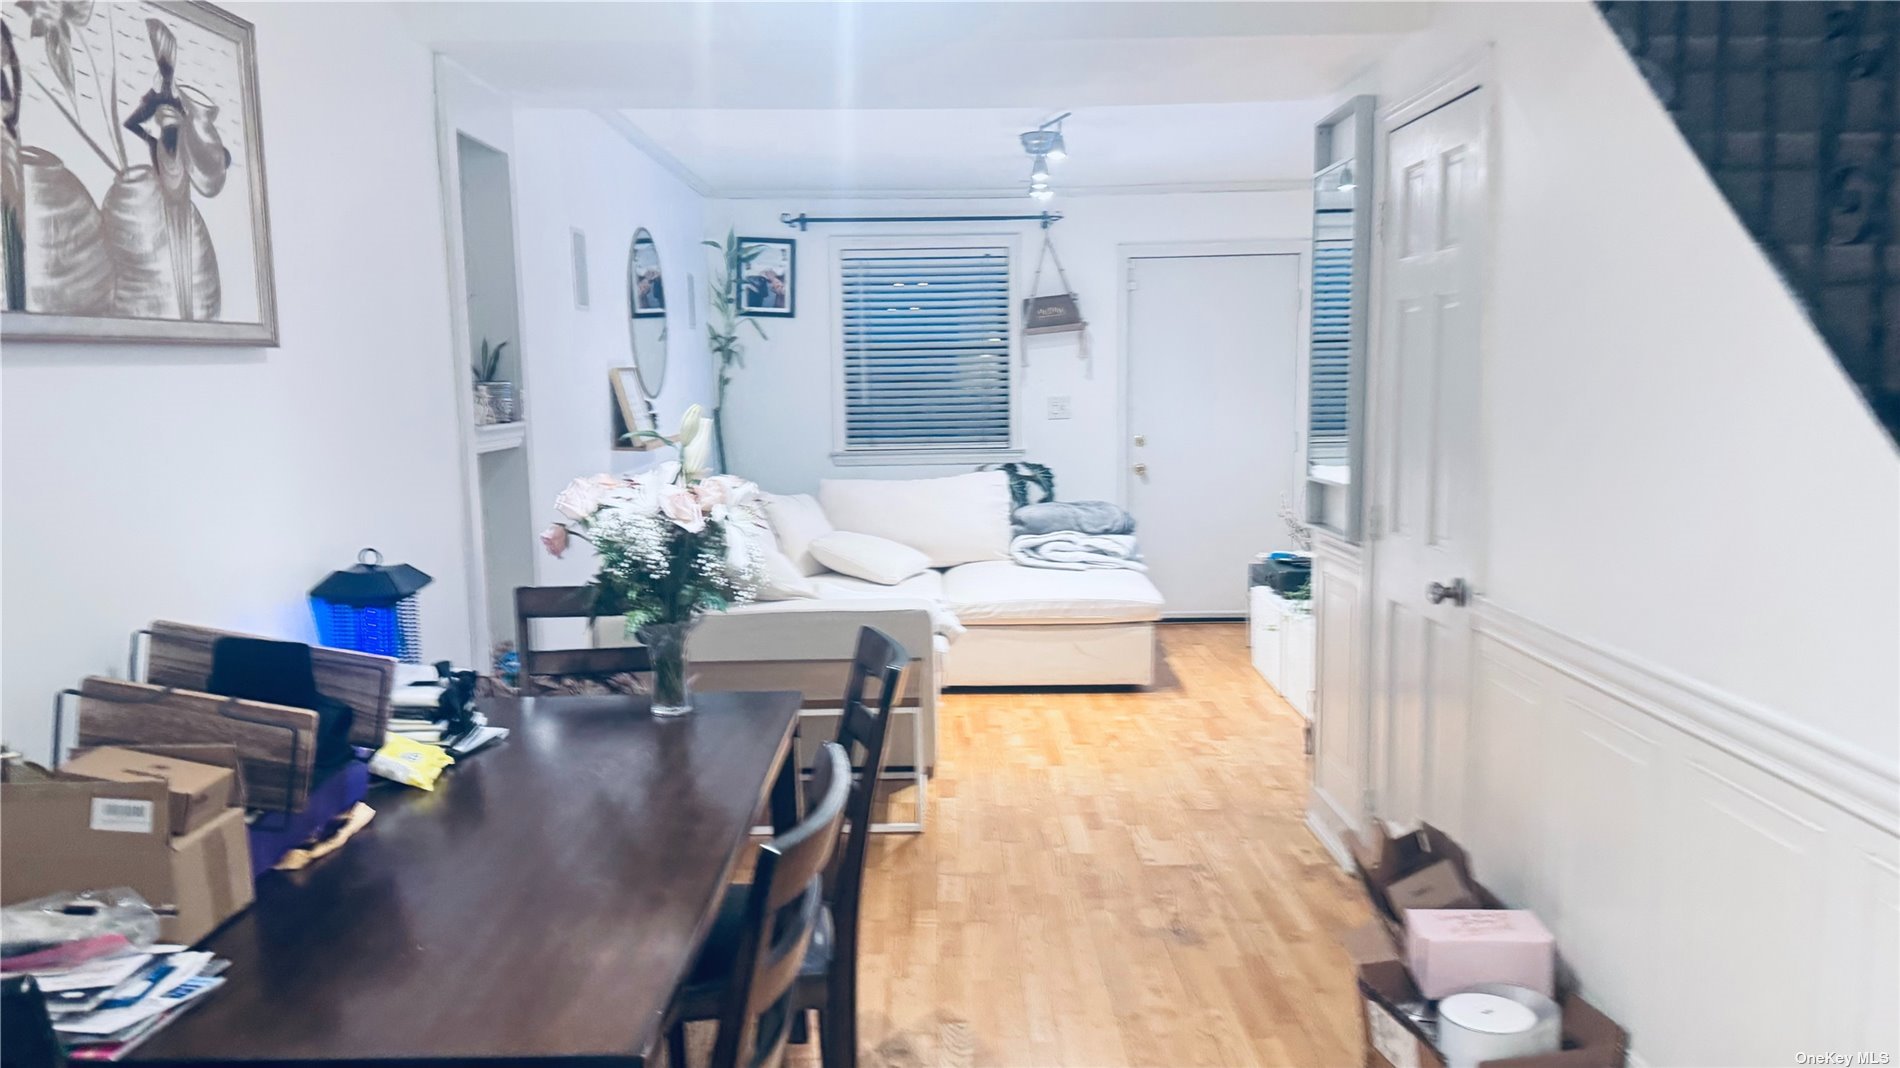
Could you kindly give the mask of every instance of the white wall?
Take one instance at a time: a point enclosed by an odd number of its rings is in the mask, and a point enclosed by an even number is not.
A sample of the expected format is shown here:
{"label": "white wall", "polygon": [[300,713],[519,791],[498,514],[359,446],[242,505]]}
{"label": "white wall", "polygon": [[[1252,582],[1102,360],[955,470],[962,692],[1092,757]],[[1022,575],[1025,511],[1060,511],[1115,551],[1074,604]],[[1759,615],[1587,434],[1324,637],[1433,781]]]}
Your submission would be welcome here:
{"label": "white wall", "polygon": [[[711,376],[705,340],[707,250],[700,243],[708,231],[701,197],[596,116],[582,111],[525,109],[516,111],[513,134],[526,390],[532,512],[537,527],[551,521],[554,495],[575,476],[647,466],[659,453],[612,452],[610,368],[631,366],[626,281],[627,258],[635,229],[645,226],[655,239],[667,277],[669,360],[661,396],[654,402],[664,430],[674,430],[679,414],[691,403],[711,404]],[[544,584],[579,584],[591,577],[592,565],[586,552],[572,552],[561,561],[540,553],[537,580]],[[580,229],[586,236],[590,283],[589,309],[575,307],[570,252],[570,229]],[[686,274],[694,275],[698,308],[688,310]]]}
{"label": "white wall", "polygon": [[270,349],[5,343],[0,372],[0,505],[7,520],[0,556],[0,696],[6,740],[38,758],[47,755],[52,695],[89,673],[122,671],[129,633],[158,617],[313,640],[307,588],[369,544],[436,576],[420,597],[425,654],[465,660],[469,651],[452,365],[446,273],[433,118],[430,58],[387,11],[373,5],[234,4],[232,10],[255,24],[282,348]]}
{"label": "white wall", "polygon": [[[1310,235],[1310,192],[1296,191],[1058,197],[1050,206],[1065,216],[1054,228],[1055,242],[1090,325],[1092,372],[1079,358],[1074,334],[1029,339],[1029,367],[1018,398],[1026,459],[1052,466],[1062,498],[1119,500],[1123,494],[1119,436],[1119,247],[1127,244],[1297,238]],[[1000,214],[1032,212],[1036,203],[1024,200],[718,201],[708,222],[721,239],[730,225],[743,236],[793,237],[798,240],[796,318],[763,321],[771,340],[761,341],[746,332],[747,363],[732,385],[726,437],[734,470],[775,492],[812,492],[820,478],[950,474],[960,468],[840,468],[829,459],[833,448],[831,242],[838,237],[903,237],[918,234],[1016,233],[1020,242],[1020,284],[1027,284],[1041,236],[1036,224],[822,225],[800,234],[779,222],[781,212],[828,215]],[[1069,420],[1046,419],[1047,397],[1069,395],[1073,414]],[[1042,293],[1057,291],[1052,266],[1046,268]]]}
{"label": "white wall", "polygon": [[1900,767],[1900,467],[1895,451],[1594,10],[1585,3],[1442,4],[1434,31],[1392,58],[1374,80],[1384,106],[1409,96],[1483,42],[1492,43],[1492,224],[1481,420],[1488,515],[1471,707],[1449,710],[1464,764],[1436,787],[1465,801],[1430,815],[1465,836],[1480,877],[1509,900],[1536,909],[1550,922],[1587,992],[1632,1029],[1634,1049],[1652,1064],[1785,1063],[1797,1050],[1892,1047],[1895,1036],[1896,767]]}
{"label": "white wall", "polygon": [[[1495,40],[1494,236],[1483,403],[1489,523],[1483,595],[1548,626],[1615,647],[1753,701],[1899,764],[1900,743],[1900,458],[1596,13],[1586,4],[1444,5],[1438,18],[1449,36]],[[1411,82],[1461,49],[1437,40],[1399,58],[1393,80]]]}

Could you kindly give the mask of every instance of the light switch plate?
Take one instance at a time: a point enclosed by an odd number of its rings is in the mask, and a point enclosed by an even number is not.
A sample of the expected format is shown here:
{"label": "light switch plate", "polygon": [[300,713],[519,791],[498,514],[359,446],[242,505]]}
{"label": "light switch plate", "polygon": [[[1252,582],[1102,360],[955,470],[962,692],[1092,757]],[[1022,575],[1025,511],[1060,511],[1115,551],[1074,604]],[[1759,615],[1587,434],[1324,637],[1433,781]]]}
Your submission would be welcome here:
{"label": "light switch plate", "polygon": [[1053,420],[1065,420],[1072,417],[1072,398],[1068,395],[1056,395],[1047,398],[1047,418]]}

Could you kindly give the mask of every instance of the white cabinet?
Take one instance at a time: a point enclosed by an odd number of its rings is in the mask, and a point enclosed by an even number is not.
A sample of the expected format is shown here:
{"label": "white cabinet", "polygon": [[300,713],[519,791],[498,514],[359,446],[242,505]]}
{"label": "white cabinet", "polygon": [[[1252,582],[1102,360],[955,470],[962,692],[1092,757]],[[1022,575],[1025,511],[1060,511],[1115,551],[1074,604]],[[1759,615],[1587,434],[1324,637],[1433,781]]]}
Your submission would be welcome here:
{"label": "white cabinet", "polygon": [[1314,680],[1315,624],[1308,602],[1285,599],[1266,586],[1250,587],[1249,632],[1253,665],[1266,681],[1302,716],[1311,719]]}

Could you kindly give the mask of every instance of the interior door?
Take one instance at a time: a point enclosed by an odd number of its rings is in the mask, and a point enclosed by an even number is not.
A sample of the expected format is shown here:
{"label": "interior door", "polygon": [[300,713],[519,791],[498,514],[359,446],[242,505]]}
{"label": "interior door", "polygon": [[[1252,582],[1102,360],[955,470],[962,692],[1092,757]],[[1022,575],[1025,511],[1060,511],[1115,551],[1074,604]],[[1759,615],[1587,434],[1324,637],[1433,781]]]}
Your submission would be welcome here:
{"label": "interior door", "polygon": [[1246,565],[1257,552],[1287,547],[1278,504],[1292,492],[1296,433],[1296,354],[1298,342],[1301,256],[1286,254],[1135,257],[1128,262],[1128,506],[1137,519],[1144,558],[1172,617],[1241,616],[1246,613]]}
{"label": "interior door", "polygon": [[1403,827],[1425,820],[1457,825],[1456,781],[1463,772],[1457,754],[1469,696],[1469,586],[1479,560],[1478,407],[1480,344],[1479,294],[1486,179],[1482,139],[1484,96],[1472,92],[1392,131],[1388,138],[1383,287],[1378,299],[1383,342],[1373,368],[1374,505],[1368,518],[1373,532],[1373,622],[1376,815]]}

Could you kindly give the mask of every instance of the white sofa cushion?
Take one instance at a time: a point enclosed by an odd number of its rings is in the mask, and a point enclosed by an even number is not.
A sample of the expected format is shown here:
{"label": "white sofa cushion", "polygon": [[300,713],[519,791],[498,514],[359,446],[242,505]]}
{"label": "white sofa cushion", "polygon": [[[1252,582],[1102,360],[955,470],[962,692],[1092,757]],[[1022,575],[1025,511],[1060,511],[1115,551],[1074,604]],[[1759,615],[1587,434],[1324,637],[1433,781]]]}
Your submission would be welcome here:
{"label": "white sofa cushion", "polygon": [[933,567],[951,567],[973,561],[1008,560],[1011,503],[1007,475],[997,470],[941,478],[898,480],[830,479],[821,481],[818,499],[832,528],[876,535],[923,551]]}
{"label": "white sofa cushion", "polygon": [[835,530],[812,541],[807,549],[817,561],[836,572],[886,586],[895,585],[929,568],[929,559],[924,553],[907,545],[874,535],[844,530]]}
{"label": "white sofa cushion", "polygon": [[925,570],[894,585],[884,585],[845,575],[832,573],[823,574],[810,579],[819,598],[828,600],[909,598],[942,602],[944,593],[943,573],[935,570]]}
{"label": "white sofa cushion", "polygon": [[1067,571],[1024,567],[1007,561],[982,561],[951,568],[944,575],[945,602],[963,624],[1104,623],[1142,622],[1158,620],[1165,603],[1161,594],[1145,574],[1130,570]]}
{"label": "white sofa cushion", "polygon": [[802,575],[815,575],[827,570],[809,552],[810,542],[835,529],[816,499],[807,494],[787,495],[761,494],[766,516],[780,549]]}
{"label": "white sofa cushion", "polygon": [[755,596],[757,601],[776,601],[815,598],[818,594],[811,578],[804,574],[779,547],[770,530],[761,532],[758,540],[760,544],[762,569],[760,586]]}

